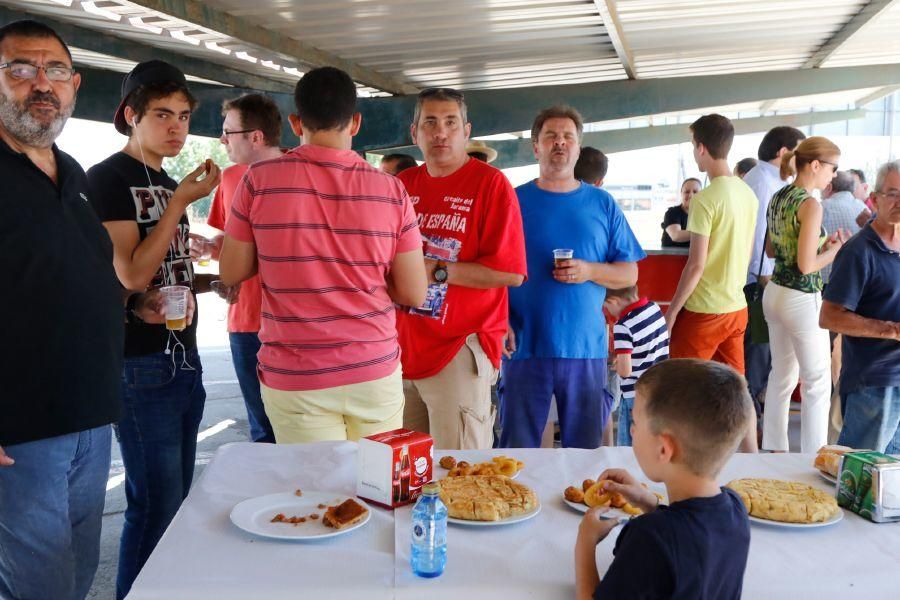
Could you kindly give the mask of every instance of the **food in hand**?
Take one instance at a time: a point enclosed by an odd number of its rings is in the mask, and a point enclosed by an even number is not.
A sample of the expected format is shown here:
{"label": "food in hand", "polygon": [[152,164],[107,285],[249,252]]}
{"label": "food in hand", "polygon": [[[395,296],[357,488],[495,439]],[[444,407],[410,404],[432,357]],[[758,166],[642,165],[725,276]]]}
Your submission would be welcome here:
{"label": "food in hand", "polygon": [[564,498],[571,502],[582,503],[591,508],[600,506],[620,509],[632,516],[643,514],[641,509],[630,504],[622,494],[617,492],[606,492],[605,487],[609,480],[602,480],[596,481],[587,479],[582,482],[583,491],[574,486],[570,486],[564,490]]}
{"label": "food in hand", "polygon": [[584,491],[574,486],[570,486],[565,489],[564,494],[565,499],[571,502],[580,503],[584,503],[585,496],[584,495]]}
{"label": "food in hand", "polygon": [[746,478],[732,481],[726,485],[737,492],[743,501],[750,515],[763,519],[791,523],[813,523],[826,521],[836,515],[840,509],[834,497],[823,491],[803,483],[779,480]]}
{"label": "food in hand", "polygon": [[488,475],[486,476],[466,476],[445,478],[439,482],[441,488],[440,497],[448,509],[449,516],[458,519],[480,521],[495,521],[531,511],[538,505],[537,496],[529,487],[515,482],[504,476]]}
{"label": "food in hand", "polygon": [[455,458],[451,456],[445,456],[440,459],[439,464],[442,468],[447,469],[453,469],[458,464]]}
{"label": "food in hand", "polygon": [[342,529],[355,524],[363,520],[368,514],[368,509],[352,499],[348,499],[337,506],[329,506],[326,511],[322,520],[325,525],[337,529]]}

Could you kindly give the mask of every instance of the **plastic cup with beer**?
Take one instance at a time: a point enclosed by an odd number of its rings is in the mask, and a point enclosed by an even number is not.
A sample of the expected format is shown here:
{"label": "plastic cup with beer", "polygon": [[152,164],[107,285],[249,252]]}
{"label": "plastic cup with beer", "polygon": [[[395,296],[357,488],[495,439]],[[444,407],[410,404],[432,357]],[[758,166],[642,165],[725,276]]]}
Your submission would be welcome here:
{"label": "plastic cup with beer", "polygon": [[191,244],[196,246],[199,253],[197,260],[199,266],[209,266],[214,244],[212,241],[205,238],[191,238]]}
{"label": "plastic cup with beer", "polygon": [[177,331],[185,329],[187,325],[187,321],[186,317],[190,288],[183,286],[165,286],[160,289],[164,300],[164,312],[166,319],[166,325],[167,329]]}
{"label": "plastic cup with beer", "polygon": [[554,268],[556,269],[561,268],[562,261],[569,260],[573,258],[574,254],[574,249],[553,249],[554,263]]}

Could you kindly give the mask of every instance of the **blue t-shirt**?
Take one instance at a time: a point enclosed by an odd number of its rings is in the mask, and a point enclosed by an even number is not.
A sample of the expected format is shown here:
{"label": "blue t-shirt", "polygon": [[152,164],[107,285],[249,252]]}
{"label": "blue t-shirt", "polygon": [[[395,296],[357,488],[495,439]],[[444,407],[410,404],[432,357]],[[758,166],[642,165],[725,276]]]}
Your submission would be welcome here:
{"label": "blue t-shirt", "polygon": [[694,498],[659,507],[656,511],[633,519],[625,525],[615,544],[613,561],[594,593],[595,600],[626,599],[714,600],[740,599],[750,540],[750,527],[746,508],[737,494],[728,488],[722,488],[723,493],[710,498]]}
{"label": "blue t-shirt", "polygon": [[584,183],[572,192],[558,193],[541,190],[533,181],[516,188],[522,214],[529,278],[521,287],[509,289],[510,324],[516,335],[517,348],[512,360],[540,358],[598,359],[608,357],[608,348],[605,321],[602,310],[606,289],[592,282],[569,284],[557,282],[552,276],[554,249],[569,248],[574,250],[574,258],[603,263],[638,261],[646,256],[617,204],[609,193]]}
{"label": "blue t-shirt", "polygon": [[[847,242],[836,256],[827,286],[824,293],[824,299],[839,305],[865,318],[896,322],[900,320],[900,253],[889,249],[869,224]],[[900,341],[893,340],[855,337],[844,335],[842,348],[841,393],[847,394],[864,387],[885,387],[900,386]]]}

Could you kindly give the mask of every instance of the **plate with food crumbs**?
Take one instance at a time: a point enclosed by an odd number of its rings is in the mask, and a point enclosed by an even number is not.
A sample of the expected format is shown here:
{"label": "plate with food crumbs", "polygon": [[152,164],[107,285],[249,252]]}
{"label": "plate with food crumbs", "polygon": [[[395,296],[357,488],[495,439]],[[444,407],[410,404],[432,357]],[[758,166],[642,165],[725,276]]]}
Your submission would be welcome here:
{"label": "plate with food crumbs", "polygon": [[371,512],[365,502],[357,498],[331,492],[305,491],[299,496],[296,491],[266,495],[248,499],[236,505],[230,515],[231,521],[239,528],[249,533],[272,539],[307,541],[330,538],[348,533],[365,525],[371,517]]}

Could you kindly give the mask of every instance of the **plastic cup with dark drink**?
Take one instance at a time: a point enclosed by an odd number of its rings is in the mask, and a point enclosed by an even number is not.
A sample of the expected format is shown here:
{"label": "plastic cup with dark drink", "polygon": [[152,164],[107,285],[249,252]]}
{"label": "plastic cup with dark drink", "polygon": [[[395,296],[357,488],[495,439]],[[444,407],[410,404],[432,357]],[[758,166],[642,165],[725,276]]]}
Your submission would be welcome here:
{"label": "plastic cup with dark drink", "polygon": [[166,320],[166,326],[168,330],[179,331],[185,329],[187,326],[186,314],[187,316],[188,296],[190,292],[190,288],[183,286],[167,286],[160,289],[164,300],[164,309]]}
{"label": "plastic cup with dark drink", "polygon": [[573,249],[553,249],[554,263],[554,268],[557,269],[562,268],[562,262],[567,260],[571,260],[575,254]]}

